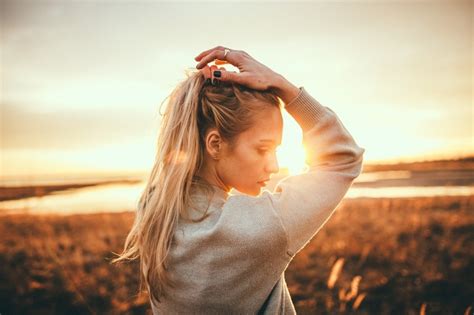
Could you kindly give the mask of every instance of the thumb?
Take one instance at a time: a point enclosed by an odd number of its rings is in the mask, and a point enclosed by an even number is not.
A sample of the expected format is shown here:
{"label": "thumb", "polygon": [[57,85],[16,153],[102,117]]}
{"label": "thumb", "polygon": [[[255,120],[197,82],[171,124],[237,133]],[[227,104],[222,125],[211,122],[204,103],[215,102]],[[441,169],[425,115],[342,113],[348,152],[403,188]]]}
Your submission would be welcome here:
{"label": "thumb", "polygon": [[239,83],[240,85],[241,79],[241,74],[237,72],[233,71],[220,70],[221,74],[221,76],[220,77],[214,76],[216,78],[224,82],[232,82]]}

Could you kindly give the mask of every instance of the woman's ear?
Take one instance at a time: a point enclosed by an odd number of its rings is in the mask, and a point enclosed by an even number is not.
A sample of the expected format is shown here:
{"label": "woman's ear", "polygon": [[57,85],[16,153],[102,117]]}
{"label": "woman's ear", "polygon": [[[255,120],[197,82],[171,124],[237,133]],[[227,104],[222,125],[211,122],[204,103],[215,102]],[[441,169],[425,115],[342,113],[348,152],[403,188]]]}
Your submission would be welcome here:
{"label": "woman's ear", "polygon": [[211,157],[215,160],[219,160],[219,155],[221,151],[223,139],[222,138],[216,129],[211,129],[208,133],[206,137],[206,150]]}

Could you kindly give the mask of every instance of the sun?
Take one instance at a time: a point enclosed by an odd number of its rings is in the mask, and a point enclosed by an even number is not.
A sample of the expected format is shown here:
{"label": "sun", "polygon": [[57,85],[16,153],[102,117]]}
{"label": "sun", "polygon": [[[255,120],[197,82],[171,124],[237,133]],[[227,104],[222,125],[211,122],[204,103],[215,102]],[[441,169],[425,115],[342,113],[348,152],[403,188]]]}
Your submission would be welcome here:
{"label": "sun", "polygon": [[286,111],[282,111],[283,121],[284,123],[281,147],[277,150],[277,157],[280,165],[280,169],[287,168],[290,174],[292,175],[301,173],[306,168],[305,159],[305,152],[302,140],[302,132],[301,128],[297,123]]}

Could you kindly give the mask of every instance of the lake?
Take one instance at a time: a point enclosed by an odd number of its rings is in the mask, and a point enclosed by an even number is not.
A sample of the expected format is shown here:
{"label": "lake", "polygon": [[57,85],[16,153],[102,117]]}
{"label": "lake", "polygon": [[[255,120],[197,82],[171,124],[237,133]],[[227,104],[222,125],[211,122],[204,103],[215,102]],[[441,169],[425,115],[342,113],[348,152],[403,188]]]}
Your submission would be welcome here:
{"label": "lake", "polygon": [[[136,207],[141,194],[145,186],[145,181],[133,184],[109,184],[59,191],[40,197],[32,197],[16,200],[0,201],[0,214],[15,213],[44,214],[50,213],[65,214],[133,211]],[[474,195],[474,175],[472,171],[427,171],[423,172],[403,171],[394,171],[363,173],[356,180],[344,198],[359,198],[363,197],[376,198],[390,198],[468,195]],[[265,189],[272,191],[276,185],[284,176],[274,176]],[[11,181],[2,183],[2,185],[13,185]],[[23,183],[16,180],[15,185],[19,186]],[[37,181],[36,184],[45,184],[45,181]],[[54,180],[55,185],[61,180]]]}

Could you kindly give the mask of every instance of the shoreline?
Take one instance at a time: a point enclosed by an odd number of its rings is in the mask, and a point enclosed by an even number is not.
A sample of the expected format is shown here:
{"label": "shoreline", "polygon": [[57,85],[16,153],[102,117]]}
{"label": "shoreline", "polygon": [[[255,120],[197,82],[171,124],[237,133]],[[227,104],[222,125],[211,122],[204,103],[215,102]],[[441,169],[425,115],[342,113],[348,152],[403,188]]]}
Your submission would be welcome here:
{"label": "shoreline", "polygon": [[98,181],[86,183],[74,184],[45,185],[14,186],[0,186],[0,201],[17,200],[32,197],[40,197],[44,196],[49,195],[55,192],[88,187],[115,184],[136,184],[141,182],[141,180],[125,180],[116,180]]}

